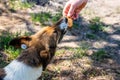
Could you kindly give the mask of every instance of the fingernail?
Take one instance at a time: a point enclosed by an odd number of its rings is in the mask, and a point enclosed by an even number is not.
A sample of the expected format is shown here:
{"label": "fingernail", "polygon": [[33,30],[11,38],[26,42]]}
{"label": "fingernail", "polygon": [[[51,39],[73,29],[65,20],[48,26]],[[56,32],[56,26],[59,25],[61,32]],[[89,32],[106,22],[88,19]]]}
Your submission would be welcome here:
{"label": "fingernail", "polygon": [[66,16],[71,17],[71,14],[67,13],[69,14]]}

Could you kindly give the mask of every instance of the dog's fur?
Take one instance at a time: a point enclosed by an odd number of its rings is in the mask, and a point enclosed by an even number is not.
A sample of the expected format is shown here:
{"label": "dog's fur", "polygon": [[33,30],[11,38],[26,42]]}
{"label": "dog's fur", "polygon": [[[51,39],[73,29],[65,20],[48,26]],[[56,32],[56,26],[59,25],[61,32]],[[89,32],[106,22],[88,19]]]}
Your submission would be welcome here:
{"label": "dog's fur", "polygon": [[24,50],[23,50],[19,57],[11,62],[11,63],[4,68],[2,69],[0,69],[0,80],[37,80],[37,78],[39,78],[42,73],[43,69],[44,71],[45,69],[51,60],[55,53],[57,45],[61,40],[66,31],[67,28],[71,26],[71,21],[69,24],[69,19],[65,18],[67,19],[62,19],[60,20],[54,25],[50,27],[49,26],[44,28],[35,34],[30,36],[25,36],[16,38],[11,41],[10,44],[11,45],[17,48],[20,48],[22,44],[24,44],[28,47]]}

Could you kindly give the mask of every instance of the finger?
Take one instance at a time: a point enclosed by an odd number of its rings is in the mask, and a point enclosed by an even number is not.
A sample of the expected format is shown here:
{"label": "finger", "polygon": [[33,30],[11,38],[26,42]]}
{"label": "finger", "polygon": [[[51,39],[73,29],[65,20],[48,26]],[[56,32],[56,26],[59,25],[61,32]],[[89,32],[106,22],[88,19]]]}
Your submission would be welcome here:
{"label": "finger", "polygon": [[83,2],[76,10],[76,13],[79,13],[85,6],[87,2]]}
{"label": "finger", "polygon": [[80,15],[75,13],[72,17],[73,20],[74,18],[74,20],[78,18],[79,16]]}
{"label": "finger", "polygon": [[76,5],[71,5],[69,11],[68,10],[68,15],[66,16],[71,17],[74,13],[76,7],[74,6]]}
{"label": "finger", "polygon": [[67,2],[63,10],[63,16],[67,16],[69,10],[71,5],[68,3]]}
{"label": "finger", "polygon": [[76,13],[75,17],[73,18],[76,19],[79,17],[79,16],[80,15]]}

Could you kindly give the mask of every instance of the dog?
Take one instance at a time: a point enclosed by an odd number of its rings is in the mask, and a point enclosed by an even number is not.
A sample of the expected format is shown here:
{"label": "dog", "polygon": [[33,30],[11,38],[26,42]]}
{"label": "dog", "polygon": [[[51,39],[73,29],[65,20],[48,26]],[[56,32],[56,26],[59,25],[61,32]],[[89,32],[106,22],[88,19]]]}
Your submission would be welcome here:
{"label": "dog", "polygon": [[62,39],[68,28],[70,28],[72,25],[72,20],[68,18],[62,18],[55,24],[54,25],[45,27],[41,30],[33,35],[29,36],[24,36],[12,39],[9,44],[15,47],[16,48],[20,48],[24,49],[18,57],[5,67],[2,69],[0,69],[0,80],[37,80],[41,75],[43,70],[44,71],[46,69],[47,65],[48,65],[55,54],[57,45]]}

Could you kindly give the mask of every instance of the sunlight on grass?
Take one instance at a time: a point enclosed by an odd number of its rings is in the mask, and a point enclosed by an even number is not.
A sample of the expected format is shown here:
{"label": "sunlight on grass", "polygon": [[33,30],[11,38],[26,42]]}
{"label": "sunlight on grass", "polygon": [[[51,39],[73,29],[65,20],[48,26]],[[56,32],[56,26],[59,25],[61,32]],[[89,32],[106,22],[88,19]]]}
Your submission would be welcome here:
{"label": "sunlight on grass", "polygon": [[[20,54],[21,50],[22,49],[17,49],[13,48],[15,47],[9,46],[9,42],[14,38],[20,36],[21,36],[21,32],[14,33],[14,34],[8,32],[3,35],[0,35],[0,49],[3,49],[7,56],[7,59],[5,60],[10,61],[14,59]],[[24,35],[31,35],[29,33],[25,32]]]}
{"label": "sunlight on grass", "polygon": [[88,49],[84,49],[80,47],[81,48],[72,49],[70,50],[74,51],[73,58],[83,58],[81,57],[86,56],[86,50]]}
{"label": "sunlight on grass", "polygon": [[45,25],[50,25],[50,23],[54,23],[60,19],[62,15],[62,13],[60,12],[54,15],[53,15],[49,12],[42,12],[40,13],[33,13],[31,14],[31,18],[33,22],[38,22],[42,25],[44,26]]}
{"label": "sunlight on grass", "polygon": [[6,47],[6,45],[4,50],[7,56],[8,56],[7,61],[13,60],[14,59],[20,54],[21,50],[22,49],[15,49],[15,48],[10,46],[8,47]]}
{"label": "sunlight on grass", "polygon": [[60,49],[62,50],[57,50],[55,54],[55,56],[58,56],[64,53],[65,53],[65,49]]}
{"label": "sunlight on grass", "polygon": [[20,0],[9,0],[9,4],[10,8],[12,8],[14,10],[23,9],[30,8],[35,4],[33,3],[23,2]]}
{"label": "sunlight on grass", "polygon": [[42,24],[40,25],[46,25],[46,21],[47,22],[50,20],[51,16],[51,14],[50,13],[42,12],[40,13],[32,13],[31,16],[33,22],[38,22]]}

